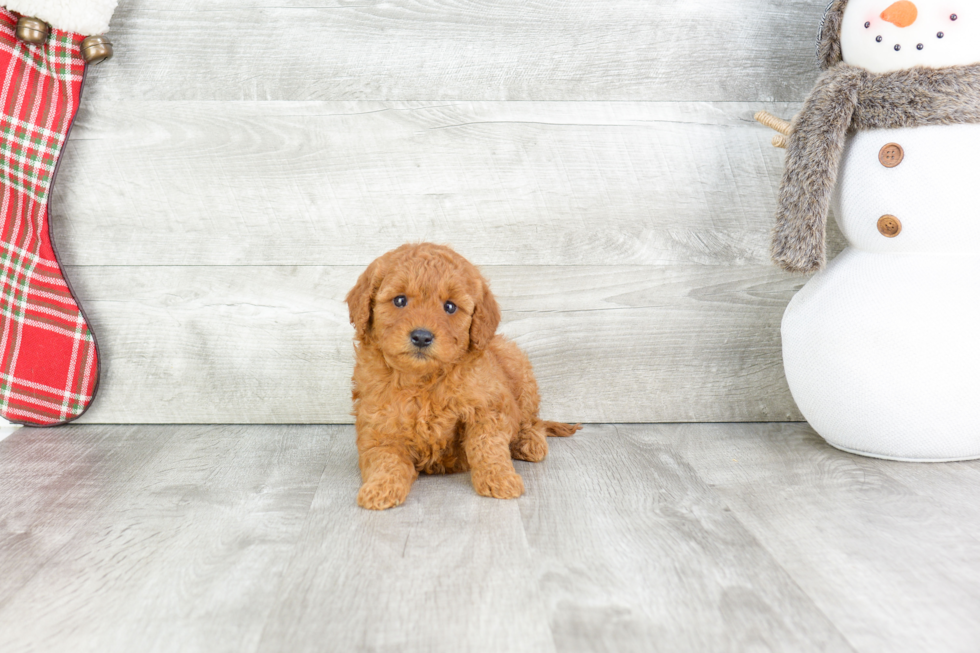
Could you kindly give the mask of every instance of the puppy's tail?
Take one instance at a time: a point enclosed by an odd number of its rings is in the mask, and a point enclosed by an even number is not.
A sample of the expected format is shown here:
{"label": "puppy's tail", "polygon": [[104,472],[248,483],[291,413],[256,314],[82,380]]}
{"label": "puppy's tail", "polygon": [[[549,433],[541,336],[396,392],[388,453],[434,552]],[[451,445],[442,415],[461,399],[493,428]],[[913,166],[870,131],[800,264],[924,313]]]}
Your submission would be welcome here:
{"label": "puppy's tail", "polygon": [[548,437],[567,437],[582,429],[581,424],[572,425],[558,422],[544,421],[543,423]]}

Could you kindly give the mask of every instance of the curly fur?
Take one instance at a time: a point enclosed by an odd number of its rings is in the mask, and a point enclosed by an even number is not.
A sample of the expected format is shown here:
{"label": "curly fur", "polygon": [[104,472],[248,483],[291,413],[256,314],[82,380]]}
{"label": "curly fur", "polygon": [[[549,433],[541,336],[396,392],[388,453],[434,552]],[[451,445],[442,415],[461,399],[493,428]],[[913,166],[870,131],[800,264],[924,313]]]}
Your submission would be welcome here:
{"label": "curly fur", "polygon": [[102,34],[108,31],[110,20],[117,5],[117,0],[1,0],[0,4],[11,11],[41,19],[58,29],[88,36]]}
{"label": "curly fur", "polygon": [[[356,359],[353,381],[353,396],[362,484],[357,501],[364,508],[382,510],[403,503],[419,473],[433,474],[471,471],[472,484],[479,494],[499,498],[516,498],[524,492],[523,481],[514,468],[512,459],[539,462],[548,452],[546,436],[569,436],[580,427],[539,420],[539,395],[531,364],[517,346],[495,333],[500,320],[500,311],[485,279],[472,264],[447,247],[430,244],[412,244],[391,251],[370,264],[346,298],[354,327]],[[422,349],[412,344],[410,335],[415,329],[425,329],[435,335],[431,345]],[[407,305],[399,309],[392,300],[399,296],[407,297]],[[459,308],[451,315],[443,308],[448,300]]]}
{"label": "curly fur", "polygon": [[825,235],[829,206],[847,136],[850,131],[970,123],[980,123],[980,65],[960,66],[935,69],[920,67],[895,72],[878,74],[844,63],[838,63],[820,77],[793,123],[793,132],[789,139],[786,165],[780,189],[775,227],[772,236],[771,258],[788,271],[809,273],[822,269],[826,262]]}

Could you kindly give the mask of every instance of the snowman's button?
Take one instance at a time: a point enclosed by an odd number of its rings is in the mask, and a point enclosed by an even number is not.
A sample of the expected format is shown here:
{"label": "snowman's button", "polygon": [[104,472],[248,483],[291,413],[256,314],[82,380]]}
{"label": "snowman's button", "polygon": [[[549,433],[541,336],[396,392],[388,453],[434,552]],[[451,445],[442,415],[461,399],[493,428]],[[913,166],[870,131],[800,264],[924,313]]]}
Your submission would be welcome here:
{"label": "snowman's button", "polygon": [[895,143],[890,143],[881,148],[879,155],[879,161],[885,168],[894,168],[901,164],[904,158],[904,151],[902,147]]}
{"label": "snowman's button", "polygon": [[892,215],[884,215],[878,220],[877,227],[879,232],[884,236],[888,238],[895,238],[902,232],[902,225],[899,219]]}

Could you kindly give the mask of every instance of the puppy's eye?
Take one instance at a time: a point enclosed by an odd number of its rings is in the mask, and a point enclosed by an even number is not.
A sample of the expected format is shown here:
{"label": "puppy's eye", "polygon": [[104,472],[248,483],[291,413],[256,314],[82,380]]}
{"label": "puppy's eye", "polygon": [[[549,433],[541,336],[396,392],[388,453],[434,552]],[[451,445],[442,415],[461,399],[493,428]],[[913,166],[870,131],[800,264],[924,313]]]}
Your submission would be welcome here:
{"label": "puppy's eye", "polygon": [[398,308],[403,308],[407,305],[408,301],[407,297],[403,295],[398,295],[393,300],[393,304]]}
{"label": "puppy's eye", "polygon": [[452,315],[457,311],[457,307],[452,301],[447,301],[444,305],[444,309],[446,313]]}

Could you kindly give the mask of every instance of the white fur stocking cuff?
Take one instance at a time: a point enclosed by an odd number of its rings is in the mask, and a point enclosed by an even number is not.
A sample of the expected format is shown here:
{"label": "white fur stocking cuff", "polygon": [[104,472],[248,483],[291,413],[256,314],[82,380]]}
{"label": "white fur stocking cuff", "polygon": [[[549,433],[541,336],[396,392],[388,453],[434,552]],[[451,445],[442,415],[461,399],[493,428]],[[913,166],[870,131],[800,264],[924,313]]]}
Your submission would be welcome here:
{"label": "white fur stocking cuff", "polygon": [[0,0],[0,4],[10,10],[26,16],[35,17],[45,21],[55,28],[88,36],[102,34],[108,31],[110,19],[116,7],[118,0]]}

